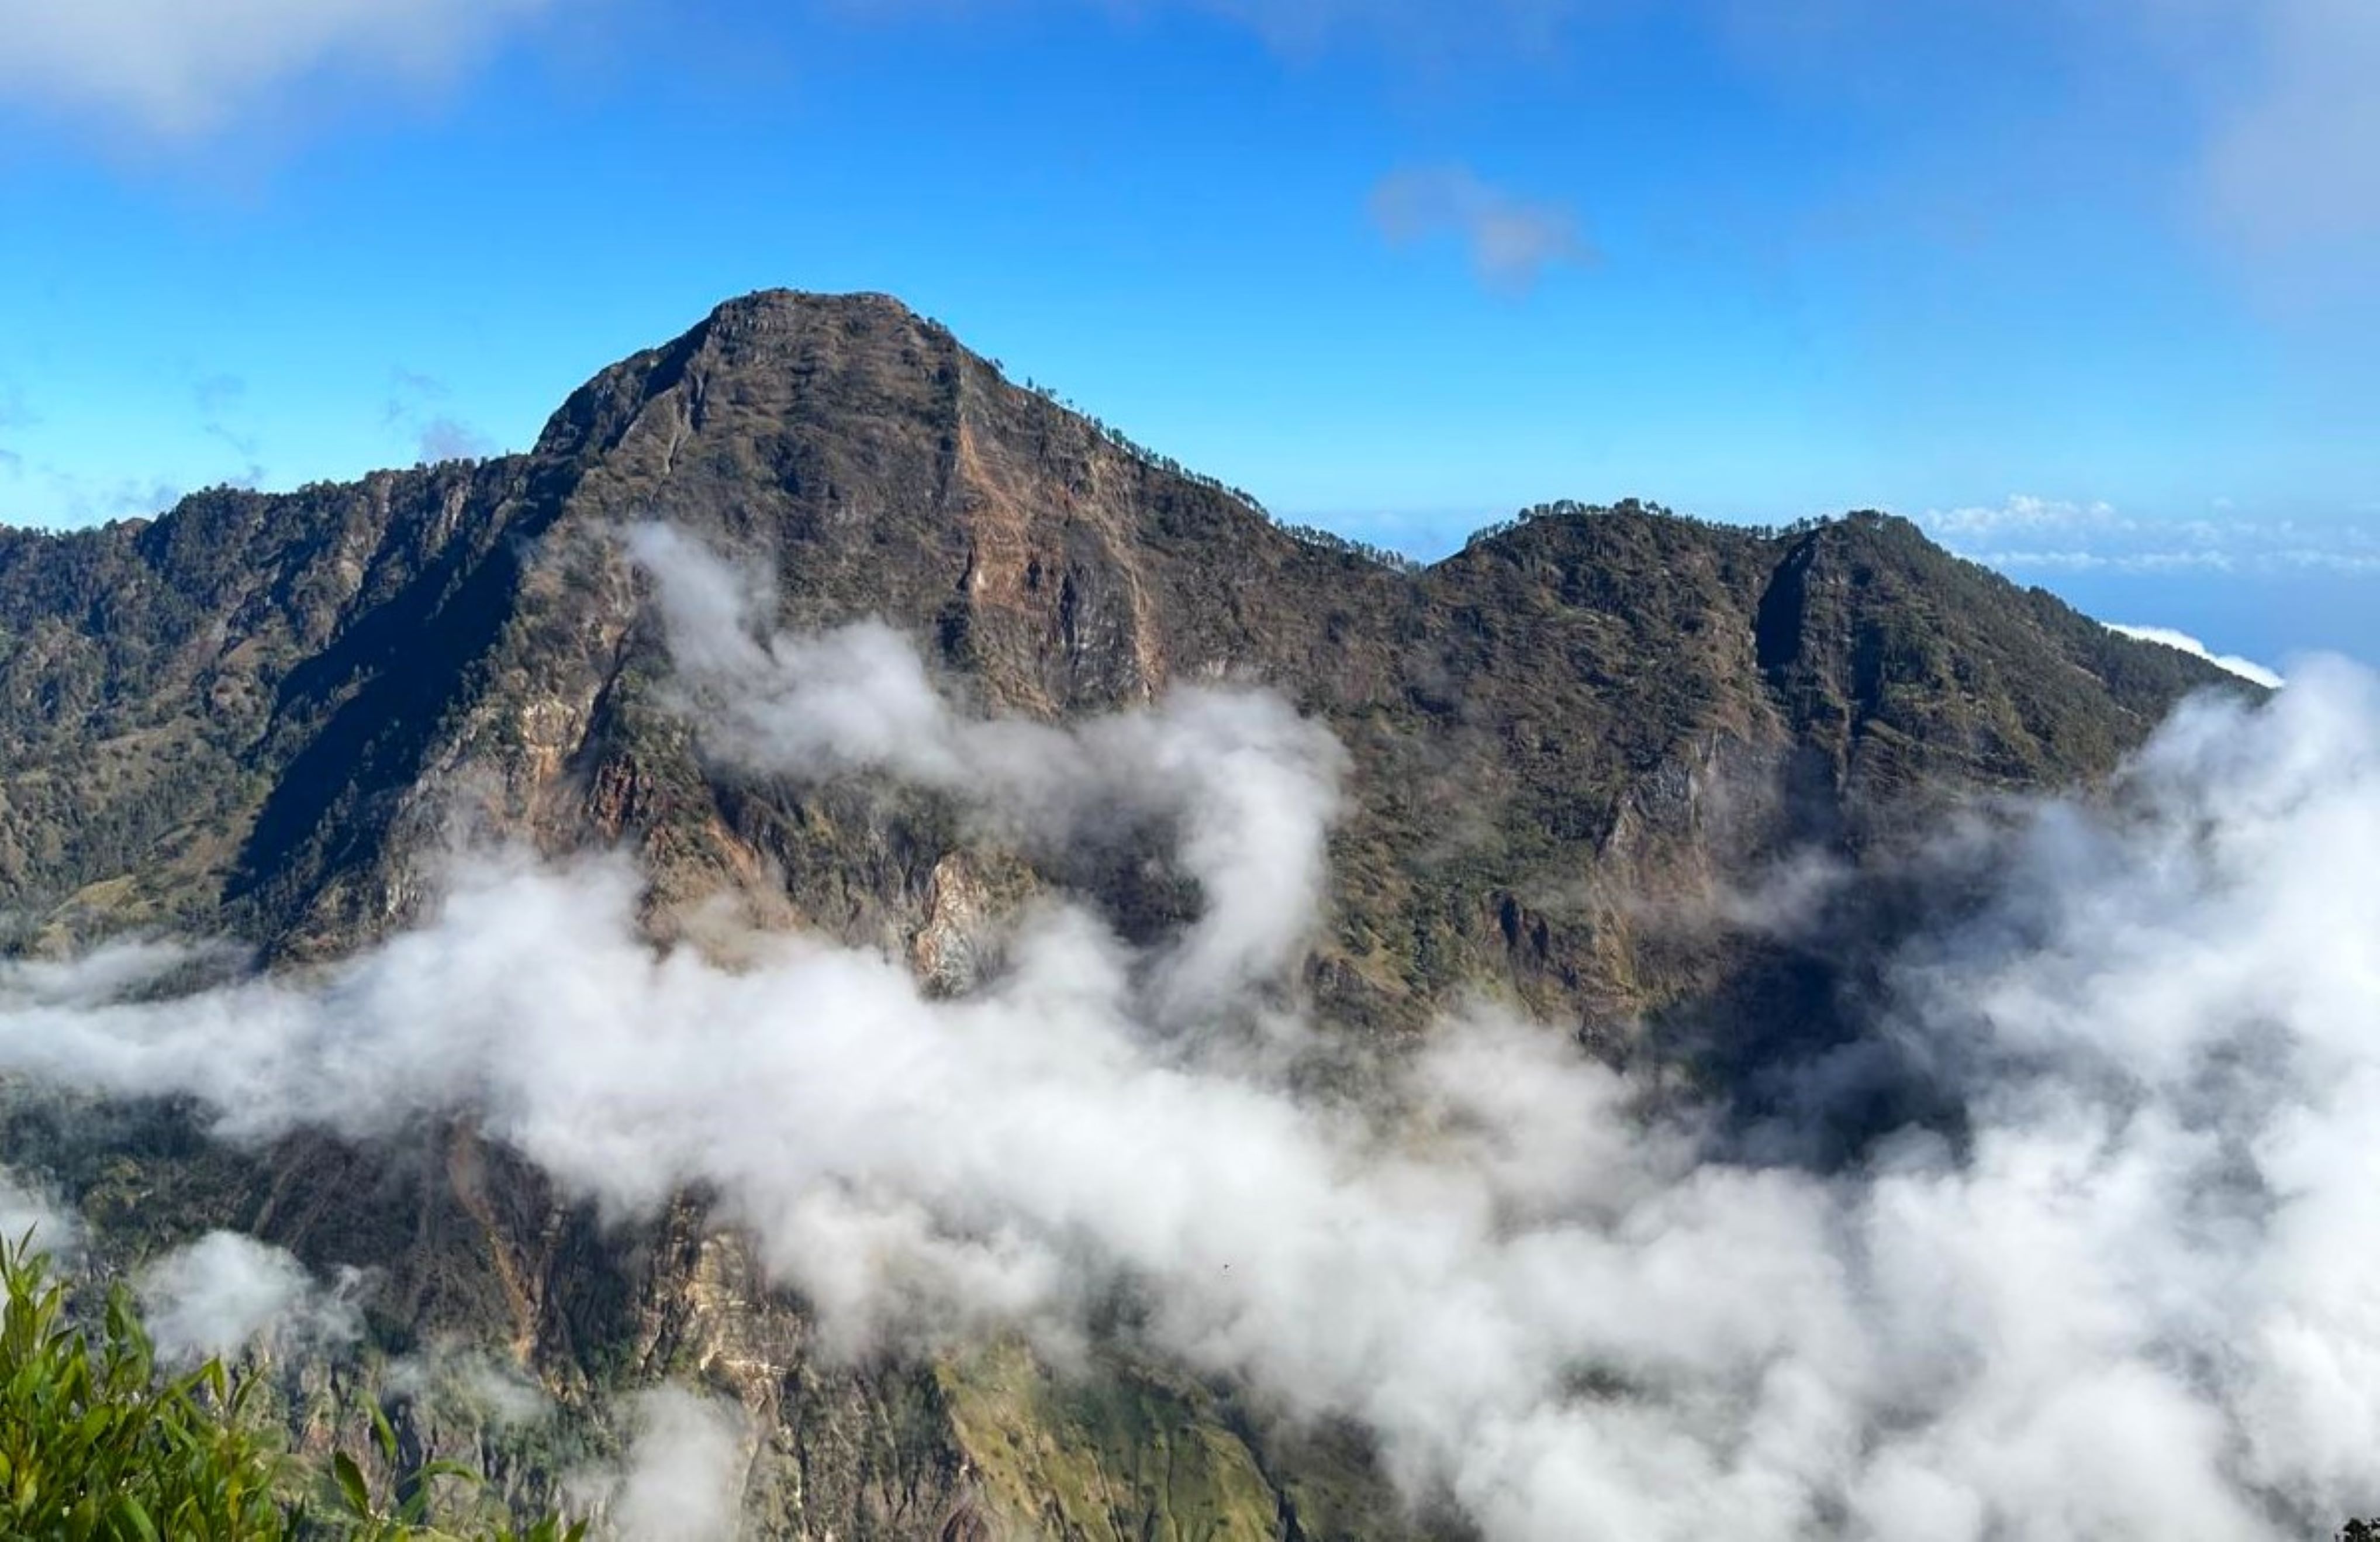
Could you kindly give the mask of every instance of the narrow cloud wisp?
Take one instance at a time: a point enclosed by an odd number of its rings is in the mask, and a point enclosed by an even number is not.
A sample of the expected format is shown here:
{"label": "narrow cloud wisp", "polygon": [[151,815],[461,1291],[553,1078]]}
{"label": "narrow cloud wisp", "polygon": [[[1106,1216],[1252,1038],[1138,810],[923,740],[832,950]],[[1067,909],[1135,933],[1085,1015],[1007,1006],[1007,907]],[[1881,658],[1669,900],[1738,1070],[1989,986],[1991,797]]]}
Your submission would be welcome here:
{"label": "narrow cloud wisp", "polygon": [[1585,1537],[2275,1538],[2309,1536],[2380,1500],[2380,1319],[2367,1285],[2380,1254],[2380,687],[2345,666],[2310,666],[2271,702],[2186,708],[2096,805],[2046,803],[2003,838],[1988,903],[1878,964],[1887,997],[1864,1030],[1922,1049],[1965,1115],[1955,1139],[1912,1130],[1841,1174],[1713,1160],[1693,1123],[1645,1116],[1640,1088],[1550,1030],[1483,1008],[1448,1019],[1417,1053],[1383,1059],[1372,1103],[1320,1102],[1196,1025],[1271,982],[1316,925],[1339,758],[1322,732],[1267,696],[1214,691],[1067,728],[970,720],[947,705],[907,645],[877,626],[805,639],[769,635],[761,599],[699,550],[651,531],[638,539],[705,741],[758,772],[890,777],[944,792],[999,828],[1052,843],[1119,814],[1160,822],[1207,898],[1205,914],[1150,956],[1079,905],[1052,899],[1018,923],[1002,973],[967,996],[939,1000],[886,957],[806,935],[754,939],[735,968],[650,944],[637,925],[641,875],[618,856],[552,865],[503,854],[464,862],[420,928],[325,970],[158,1000],[137,986],[170,964],[116,953],[0,979],[0,1069],[112,1094],[189,1096],[234,1140],[316,1126],[367,1138],[457,1110],[613,1214],[649,1214],[698,1184],[843,1345],[928,1347],[992,1326],[1077,1340],[1093,1293],[1135,1291],[1147,1347],[1244,1382],[1262,1408],[1361,1421],[1409,1494],[1451,1500],[1496,1542]]}
{"label": "narrow cloud wisp", "polygon": [[1599,257],[1582,231],[1577,216],[1563,206],[1521,199],[1484,182],[1460,164],[1404,169],[1383,178],[1372,191],[1371,212],[1375,224],[1388,240],[1402,245],[1445,235],[1454,236],[1467,249],[1475,273],[1489,288],[1510,296],[1526,295],[1549,269],[1560,265],[1588,266]]}
{"label": "narrow cloud wisp", "polygon": [[2109,624],[2109,629],[2133,639],[2172,648],[2213,663],[2233,674],[2267,688],[2280,688],[2286,682],[2281,674],[2268,667],[2240,656],[2216,653],[2193,636],[2168,627]]}

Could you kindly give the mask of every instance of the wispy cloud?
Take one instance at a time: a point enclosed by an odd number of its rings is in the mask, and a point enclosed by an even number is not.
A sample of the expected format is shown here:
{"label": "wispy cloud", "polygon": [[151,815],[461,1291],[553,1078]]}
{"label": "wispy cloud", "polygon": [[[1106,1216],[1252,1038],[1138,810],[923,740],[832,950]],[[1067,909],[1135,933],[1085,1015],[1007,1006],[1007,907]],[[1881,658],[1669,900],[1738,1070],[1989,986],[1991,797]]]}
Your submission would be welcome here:
{"label": "wispy cloud", "polygon": [[243,464],[239,471],[226,480],[238,486],[254,487],[263,480],[266,472],[261,458],[262,438],[254,430],[235,426],[233,420],[247,397],[247,381],[230,373],[218,372],[202,375],[192,383],[191,395],[200,413],[202,432],[231,449]]}
{"label": "wispy cloud", "polygon": [[191,386],[192,395],[202,413],[211,418],[218,417],[245,398],[248,384],[242,378],[229,373],[218,372],[200,376]]}
{"label": "wispy cloud", "polygon": [[455,460],[474,460],[485,458],[496,453],[494,442],[460,419],[441,414],[424,421],[416,436],[417,457],[421,463],[431,464]]}
{"label": "wispy cloud", "polygon": [[1277,47],[1300,52],[1340,39],[1357,38],[1407,50],[1538,49],[1552,46],[1569,25],[1583,15],[1612,8],[1609,0],[1478,0],[1471,5],[1444,0],[1189,0],[1199,9],[1245,25]]}
{"label": "wispy cloud", "polygon": [[2075,502],[2019,493],[1999,504],[1928,511],[1916,521],[1949,548],[1989,565],[2017,572],[2097,573],[2380,574],[2380,536],[2357,521],[2254,516],[2223,506],[2212,517],[2166,518],[2129,516],[2106,502]]}
{"label": "wispy cloud", "polygon": [[79,1221],[39,1186],[0,1166],[0,1241],[12,1245],[29,1242],[34,1248],[60,1258],[71,1257],[79,1251],[81,1228]]}
{"label": "wispy cloud", "polygon": [[[27,405],[20,389],[11,382],[0,380],[0,433],[28,426],[36,421],[36,416]],[[0,442],[0,476],[14,480],[22,476],[25,466],[23,454]]]}
{"label": "wispy cloud", "polygon": [[324,75],[419,85],[446,78],[507,32],[550,8],[556,0],[226,0],[198,6],[180,0],[0,0],[0,101],[93,121],[111,132],[157,141],[201,138],[264,107],[293,86]]}
{"label": "wispy cloud", "polygon": [[2029,494],[2014,494],[1998,505],[1979,505],[1926,513],[1919,521],[1938,538],[2003,538],[2016,533],[2095,531],[2118,528],[2124,525],[2112,504],[2103,502],[2080,503],[2047,499]]}
{"label": "wispy cloud", "polygon": [[186,487],[165,479],[131,477],[100,478],[73,475],[47,463],[18,461],[12,467],[6,457],[0,457],[0,474],[6,474],[15,491],[6,504],[0,504],[0,523],[72,528],[128,517],[152,516],[172,506],[186,493]]}
{"label": "wispy cloud", "polygon": [[[2114,6],[2050,7],[2048,33],[2063,59],[2097,58],[2104,67],[2144,68],[2162,79],[2166,124],[2184,148],[2168,174],[2216,239],[2248,260],[2252,282],[2280,297],[2319,304],[2306,290],[2359,284],[2380,243],[2380,8],[2364,0],[2128,0]],[[1373,45],[1428,65],[1454,56],[1526,58],[1574,49],[1587,30],[1633,8],[1623,0],[1176,0],[1172,3],[1240,23],[1288,55],[1348,44]],[[1828,0],[1799,6],[1753,0],[1680,0],[1674,9],[1754,75],[1837,76],[1852,61],[1888,60],[1905,68],[1910,90],[1963,90],[1956,52],[1913,60],[1900,42],[1920,8],[1883,0]],[[2022,6],[1959,6],[1964,25],[2041,31],[2042,20]]]}
{"label": "wispy cloud", "polygon": [[[93,476],[67,471],[36,451],[20,450],[4,442],[9,431],[37,426],[42,419],[16,383],[0,379],[0,482],[9,490],[0,507],[0,524],[71,528],[157,512],[180,499],[184,486],[165,479],[128,475]],[[263,473],[256,459],[258,439],[230,427],[223,419],[224,409],[237,402],[246,387],[235,376],[210,375],[191,381],[189,390],[204,432],[232,447],[241,459],[241,470],[232,480],[252,485]]]}
{"label": "wispy cloud", "polygon": [[391,394],[383,408],[383,421],[409,437],[418,464],[437,464],[444,461],[482,459],[498,453],[499,445],[489,436],[442,407],[451,395],[448,385],[438,378],[400,366],[391,370]]}
{"label": "wispy cloud", "polygon": [[1375,224],[1387,238],[1399,245],[1451,237],[1464,245],[1476,275],[1491,289],[1512,295],[1526,294],[1551,267],[1592,265],[1599,257],[1573,212],[1562,204],[1524,198],[1485,182],[1466,166],[1450,164],[1401,170],[1383,178],[1371,192],[1370,212]]}
{"label": "wispy cloud", "polygon": [[594,1490],[586,1496],[608,1515],[613,1530],[625,1542],[734,1542],[739,1532],[748,1434],[739,1408],[674,1388],[660,1388],[640,1395],[630,1407],[634,1434],[624,1472],[572,1486]]}
{"label": "wispy cloud", "polygon": [[2369,251],[2380,230],[2380,8],[2365,0],[2261,0],[2238,9],[2252,30],[2251,46],[2237,73],[2246,85],[2222,92],[2212,110],[2204,168],[2211,211],[2231,239],[2251,251],[2266,254],[2303,246],[2333,247],[2344,241]]}
{"label": "wispy cloud", "polygon": [[[1300,59],[1334,45],[1367,47],[1426,65],[1545,52],[1557,46],[1577,23],[1596,16],[1624,11],[1632,0],[1039,0],[1050,8],[1100,11],[1128,18],[1160,8],[1196,13],[1243,28],[1282,55]],[[898,17],[991,9],[1018,0],[816,0],[828,8],[854,17]]]}

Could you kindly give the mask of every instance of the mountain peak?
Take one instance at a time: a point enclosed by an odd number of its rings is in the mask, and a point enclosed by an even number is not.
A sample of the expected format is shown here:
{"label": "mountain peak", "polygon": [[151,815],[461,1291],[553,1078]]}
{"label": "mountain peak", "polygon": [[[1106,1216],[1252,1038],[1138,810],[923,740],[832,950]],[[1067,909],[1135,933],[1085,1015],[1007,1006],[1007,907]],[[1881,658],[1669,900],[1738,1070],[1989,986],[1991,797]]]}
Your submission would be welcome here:
{"label": "mountain peak", "polygon": [[855,370],[874,377],[872,389],[856,391],[861,398],[895,387],[894,376],[930,378],[953,367],[961,349],[947,330],[926,320],[896,297],[881,293],[827,294],[779,288],[756,291],[723,301],[686,332],[657,347],[644,350],[603,370],[571,396],[549,421],[536,447],[540,456],[564,457],[614,444],[649,404],[674,391],[691,388],[698,399],[711,382],[766,375],[789,385],[826,386],[852,395],[852,382],[839,378]]}
{"label": "mountain peak", "polygon": [[[1505,792],[1502,840],[1535,861],[1606,837],[1642,789],[1726,739],[1746,761],[1812,758],[1852,813],[1913,784],[2053,785],[2105,771],[2184,690],[2222,681],[2214,669],[2120,637],[1938,549],[1907,522],[1864,513],[1818,529],[1773,533],[1710,524],[1645,504],[1547,505],[1422,574],[1401,574],[1324,537],[1278,528],[1242,496],[1021,385],[892,296],[770,290],[729,298],[674,339],[609,366],[570,396],[528,456],[271,495],[193,499],[147,530],[21,540],[0,565],[0,636],[74,641],[0,650],[0,686],[50,708],[0,732],[29,767],[74,762],[78,714],[105,710],[118,735],[187,731],[217,759],[219,810],[188,828],[189,861],[147,912],[210,917],[233,900],[259,935],[344,937],[406,878],[397,811],[437,802],[425,768],[488,759],[536,803],[540,828],[618,834],[662,807],[561,813],[606,763],[642,630],[635,586],[593,554],[625,523],[664,520],[771,577],[784,625],[816,629],[874,615],[910,634],[983,705],[1046,719],[1147,702],[1177,682],[1257,678],[1386,749],[1373,806],[1390,814],[1415,769],[1456,764]],[[178,802],[148,795],[180,763],[163,755],[117,784],[41,782],[0,824],[0,895],[33,916],[117,880],[130,840],[163,838]],[[1509,733],[1536,747],[1519,768],[1473,755]],[[570,724],[565,742],[522,750],[520,722]],[[720,863],[767,863],[735,834]],[[1420,895],[1438,880],[1419,871],[1390,891]],[[1403,912],[1379,917],[1382,936],[1412,931]],[[244,801],[260,776],[279,789],[261,805]]]}
{"label": "mountain peak", "polygon": [[815,292],[779,287],[754,291],[723,300],[678,341],[695,337],[717,346],[735,344],[766,347],[771,344],[794,344],[819,334],[837,334],[848,339],[873,338],[886,342],[929,335],[948,344],[955,341],[945,328],[925,317],[893,295],[881,292]]}
{"label": "mountain peak", "polygon": [[[1049,897],[1065,895],[1134,949],[1196,924],[1200,883],[1134,817],[1060,851],[1006,839],[957,798],[887,777],[801,778],[741,771],[688,708],[662,619],[618,540],[625,525],[661,521],[740,566],[770,599],[728,624],[809,636],[868,617],[897,631],[966,710],[1049,722],[1146,706],[1180,683],[1268,685],[1344,749],[1344,793],[1296,990],[1347,1040],[1417,1034],[1453,1002],[1510,1001],[1610,1050],[1750,1068],[1768,1048],[1823,1049],[1843,991],[1766,943],[1671,924],[1770,882],[1779,858],[1856,859],[1927,793],[2063,786],[2104,772],[2214,666],[2116,636],[1873,515],[1784,534],[1711,525],[1644,504],[1550,504],[1420,574],[1275,528],[1240,497],[1021,385],[891,297],[771,291],[730,299],[676,338],[602,370],[558,411],[533,455],[271,493],[201,494],[149,527],[0,537],[0,947],[151,930],[247,938],[279,960],[333,958],[422,913],[459,827],[539,853],[618,852],[650,882],[645,925],[682,936],[737,913],[914,965],[924,990],[966,991]],[[978,1492],[957,1479],[1026,1450],[1082,1453],[1091,1437],[960,1417],[944,1394],[898,1405],[816,1361],[801,1304],[718,1275],[691,1232],[621,1232],[556,1207],[552,1187],[465,1127],[423,1161],[302,1138],[254,1154],[204,1151],[180,1126],[115,1151],[108,1121],[0,1118],[0,1158],[72,1170],[75,1202],[114,1216],[134,1192],[152,1231],[252,1222],[316,1266],[372,1270],[410,1340],[528,1345],[552,1385],[589,1388],[674,1342],[739,1346],[694,1355],[769,1423],[759,1491],[800,1493],[803,1535],[885,1536],[886,1518],[1010,1502],[1029,1531],[1041,1477]],[[1271,1536],[1309,1491],[1366,1492],[1369,1467],[1229,1421],[1165,1378],[1101,1384],[1134,1428],[1182,1429],[1181,1450],[1244,1450],[1232,1536]],[[1236,727],[1198,738],[1214,776],[1245,774]],[[851,1450],[888,1452],[888,1500],[849,1479]],[[916,1385],[980,1398],[986,1384],[947,1366]],[[1161,1504],[1124,1519],[1135,1535],[1180,1531]],[[1058,1408],[1061,1400],[1002,1391],[1000,1407]]]}
{"label": "mountain peak", "polygon": [[755,290],[722,300],[709,312],[708,322],[782,316],[832,316],[849,319],[917,323],[924,319],[900,297],[884,291],[809,291],[780,286]]}

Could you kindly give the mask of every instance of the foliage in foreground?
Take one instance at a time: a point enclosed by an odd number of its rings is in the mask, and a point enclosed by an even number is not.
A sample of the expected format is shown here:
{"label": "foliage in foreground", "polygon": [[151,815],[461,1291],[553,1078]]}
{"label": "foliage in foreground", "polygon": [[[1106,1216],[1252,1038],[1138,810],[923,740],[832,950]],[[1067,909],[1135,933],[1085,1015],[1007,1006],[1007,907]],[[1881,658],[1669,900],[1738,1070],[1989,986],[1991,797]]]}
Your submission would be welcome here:
{"label": "foliage in foreground", "polygon": [[[359,1465],[345,1451],[333,1455],[330,1481],[297,1460],[246,1415],[257,1380],[213,1360],[179,1376],[164,1376],[127,1290],[115,1285],[97,1323],[79,1326],[69,1314],[67,1288],[29,1242],[0,1239],[0,1285],[5,1285],[5,1317],[0,1317],[0,1536],[77,1542],[264,1542],[331,1538],[374,1542],[435,1542],[456,1535],[438,1529],[429,1512],[436,1479],[471,1476],[450,1463],[434,1463],[409,1476],[396,1503],[377,1503]],[[528,1529],[480,1534],[485,1542],[580,1542],[586,1527],[547,1517]],[[395,1432],[374,1410],[374,1427],[384,1454],[395,1458]]]}

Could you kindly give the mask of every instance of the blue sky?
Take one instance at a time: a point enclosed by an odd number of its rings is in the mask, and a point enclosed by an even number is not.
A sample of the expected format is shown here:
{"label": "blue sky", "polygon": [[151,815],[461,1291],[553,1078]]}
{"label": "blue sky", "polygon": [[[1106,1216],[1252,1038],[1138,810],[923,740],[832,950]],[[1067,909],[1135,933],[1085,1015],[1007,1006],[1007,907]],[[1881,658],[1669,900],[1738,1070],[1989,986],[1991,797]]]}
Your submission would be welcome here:
{"label": "blue sky", "polygon": [[2380,654],[2380,6],[2366,0],[0,0],[0,521],[58,525],[152,510],[178,491],[222,480],[281,487],[442,454],[524,446],[567,390],[610,359],[677,333],[725,295],[764,285],[891,290],[1146,442],[1255,492],[1275,509],[1429,553],[1524,503],[1643,495],[1702,514],[1765,520],[1878,505],[2118,619],[2174,625],[2275,659],[2313,646]]}

